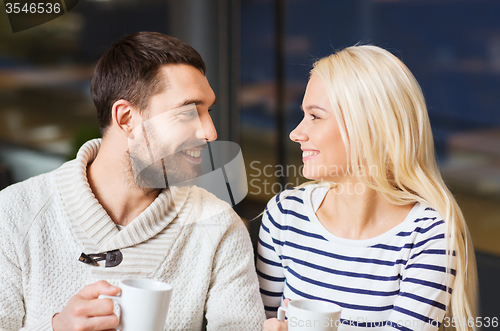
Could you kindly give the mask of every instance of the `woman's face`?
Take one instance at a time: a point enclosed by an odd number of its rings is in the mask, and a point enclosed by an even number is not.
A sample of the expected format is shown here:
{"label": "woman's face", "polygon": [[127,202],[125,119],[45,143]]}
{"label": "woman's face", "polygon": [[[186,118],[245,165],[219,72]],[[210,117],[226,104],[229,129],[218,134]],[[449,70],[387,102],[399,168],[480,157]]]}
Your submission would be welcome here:
{"label": "woman's face", "polygon": [[341,181],[341,177],[348,176],[347,161],[345,146],[342,139],[339,127],[332,108],[326,89],[321,81],[316,75],[312,75],[307,85],[302,105],[304,113],[304,117],[297,127],[289,134],[292,141],[300,143],[302,152],[302,159],[304,163],[303,176],[313,180]]}

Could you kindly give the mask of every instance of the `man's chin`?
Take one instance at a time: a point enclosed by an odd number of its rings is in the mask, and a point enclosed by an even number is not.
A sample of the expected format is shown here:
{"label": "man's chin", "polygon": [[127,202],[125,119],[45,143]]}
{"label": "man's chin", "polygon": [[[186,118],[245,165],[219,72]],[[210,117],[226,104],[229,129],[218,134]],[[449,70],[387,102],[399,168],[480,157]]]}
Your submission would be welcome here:
{"label": "man's chin", "polygon": [[175,176],[169,177],[168,184],[170,187],[175,186],[182,187],[195,185],[198,178],[199,178],[200,174],[198,173],[194,173],[189,175],[188,174],[184,174],[181,176]]}
{"label": "man's chin", "polygon": [[193,170],[188,172],[169,169],[164,172],[163,169],[159,169],[156,167],[150,167],[152,166],[146,168],[137,175],[135,177],[136,184],[142,188],[159,189],[176,186],[184,187],[185,186],[190,186],[195,184],[196,180],[200,175],[202,171],[197,171]]}

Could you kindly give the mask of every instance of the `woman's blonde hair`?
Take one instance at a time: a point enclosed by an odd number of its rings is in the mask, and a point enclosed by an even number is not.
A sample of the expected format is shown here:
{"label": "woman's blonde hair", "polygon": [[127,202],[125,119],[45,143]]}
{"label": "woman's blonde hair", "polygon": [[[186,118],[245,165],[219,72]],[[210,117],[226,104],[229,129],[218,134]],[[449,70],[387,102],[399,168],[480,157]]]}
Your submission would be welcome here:
{"label": "woman's blonde hair", "polygon": [[[477,273],[474,253],[469,232],[462,213],[453,196],[445,184],[438,169],[435,158],[433,138],[425,102],[420,86],[411,72],[397,57],[385,50],[375,46],[364,45],[346,48],[316,62],[310,74],[321,79],[328,92],[330,99],[346,148],[350,168],[355,176],[369,187],[377,191],[394,204],[403,205],[419,201],[433,207],[444,219],[446,224],[448,253],[456,251],[456,272],[451,299],[451,309],[447,306],[447,313],[460,321],[457,326],[458,331],[476,329],[462,322],[476,317],[477,297]],[[359,174],[366,174],[366,169],[370,170],[368,176]],[[451,259],[448,255],[448,267]]]}

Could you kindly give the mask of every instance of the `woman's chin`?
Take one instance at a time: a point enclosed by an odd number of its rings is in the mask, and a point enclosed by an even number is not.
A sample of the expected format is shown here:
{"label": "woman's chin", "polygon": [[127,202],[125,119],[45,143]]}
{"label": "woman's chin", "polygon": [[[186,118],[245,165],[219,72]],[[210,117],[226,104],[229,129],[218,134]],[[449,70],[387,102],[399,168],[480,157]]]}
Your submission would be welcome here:
{"label": "woman's chin", "polygon": [[303,170],[302,176],[303,174],[303,177],[309,180],[319,181],[324,180],[324,178],[323,176],[319,176],[316,174],[304,171]]}

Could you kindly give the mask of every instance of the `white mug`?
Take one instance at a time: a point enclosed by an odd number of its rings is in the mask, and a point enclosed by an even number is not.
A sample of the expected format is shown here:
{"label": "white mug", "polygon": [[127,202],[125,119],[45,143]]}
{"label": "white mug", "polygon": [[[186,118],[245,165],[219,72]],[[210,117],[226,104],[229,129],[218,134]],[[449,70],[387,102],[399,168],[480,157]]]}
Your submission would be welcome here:
{"label": "white mug", "polygon": [[285,320],[285,314],[288,319],[288,330],[293,331],[297,330],[318,331],[336,331],[340,322],[341,307],[335,304],[326,301],[306,299],[297,299],[289,302],[287,307],[279,307],[278,312],[278,318],[281,322]]}
{"label": "white mug", "polygon": [[122,331],[163,331],[173,288],[168,284],[163,282],[146,279],[126,279],[118,281],[122,292],[117,296],[100,295],[98,299],[105,298],[109,298],[117,302],[120,307],[120,322],[116,329]]}

